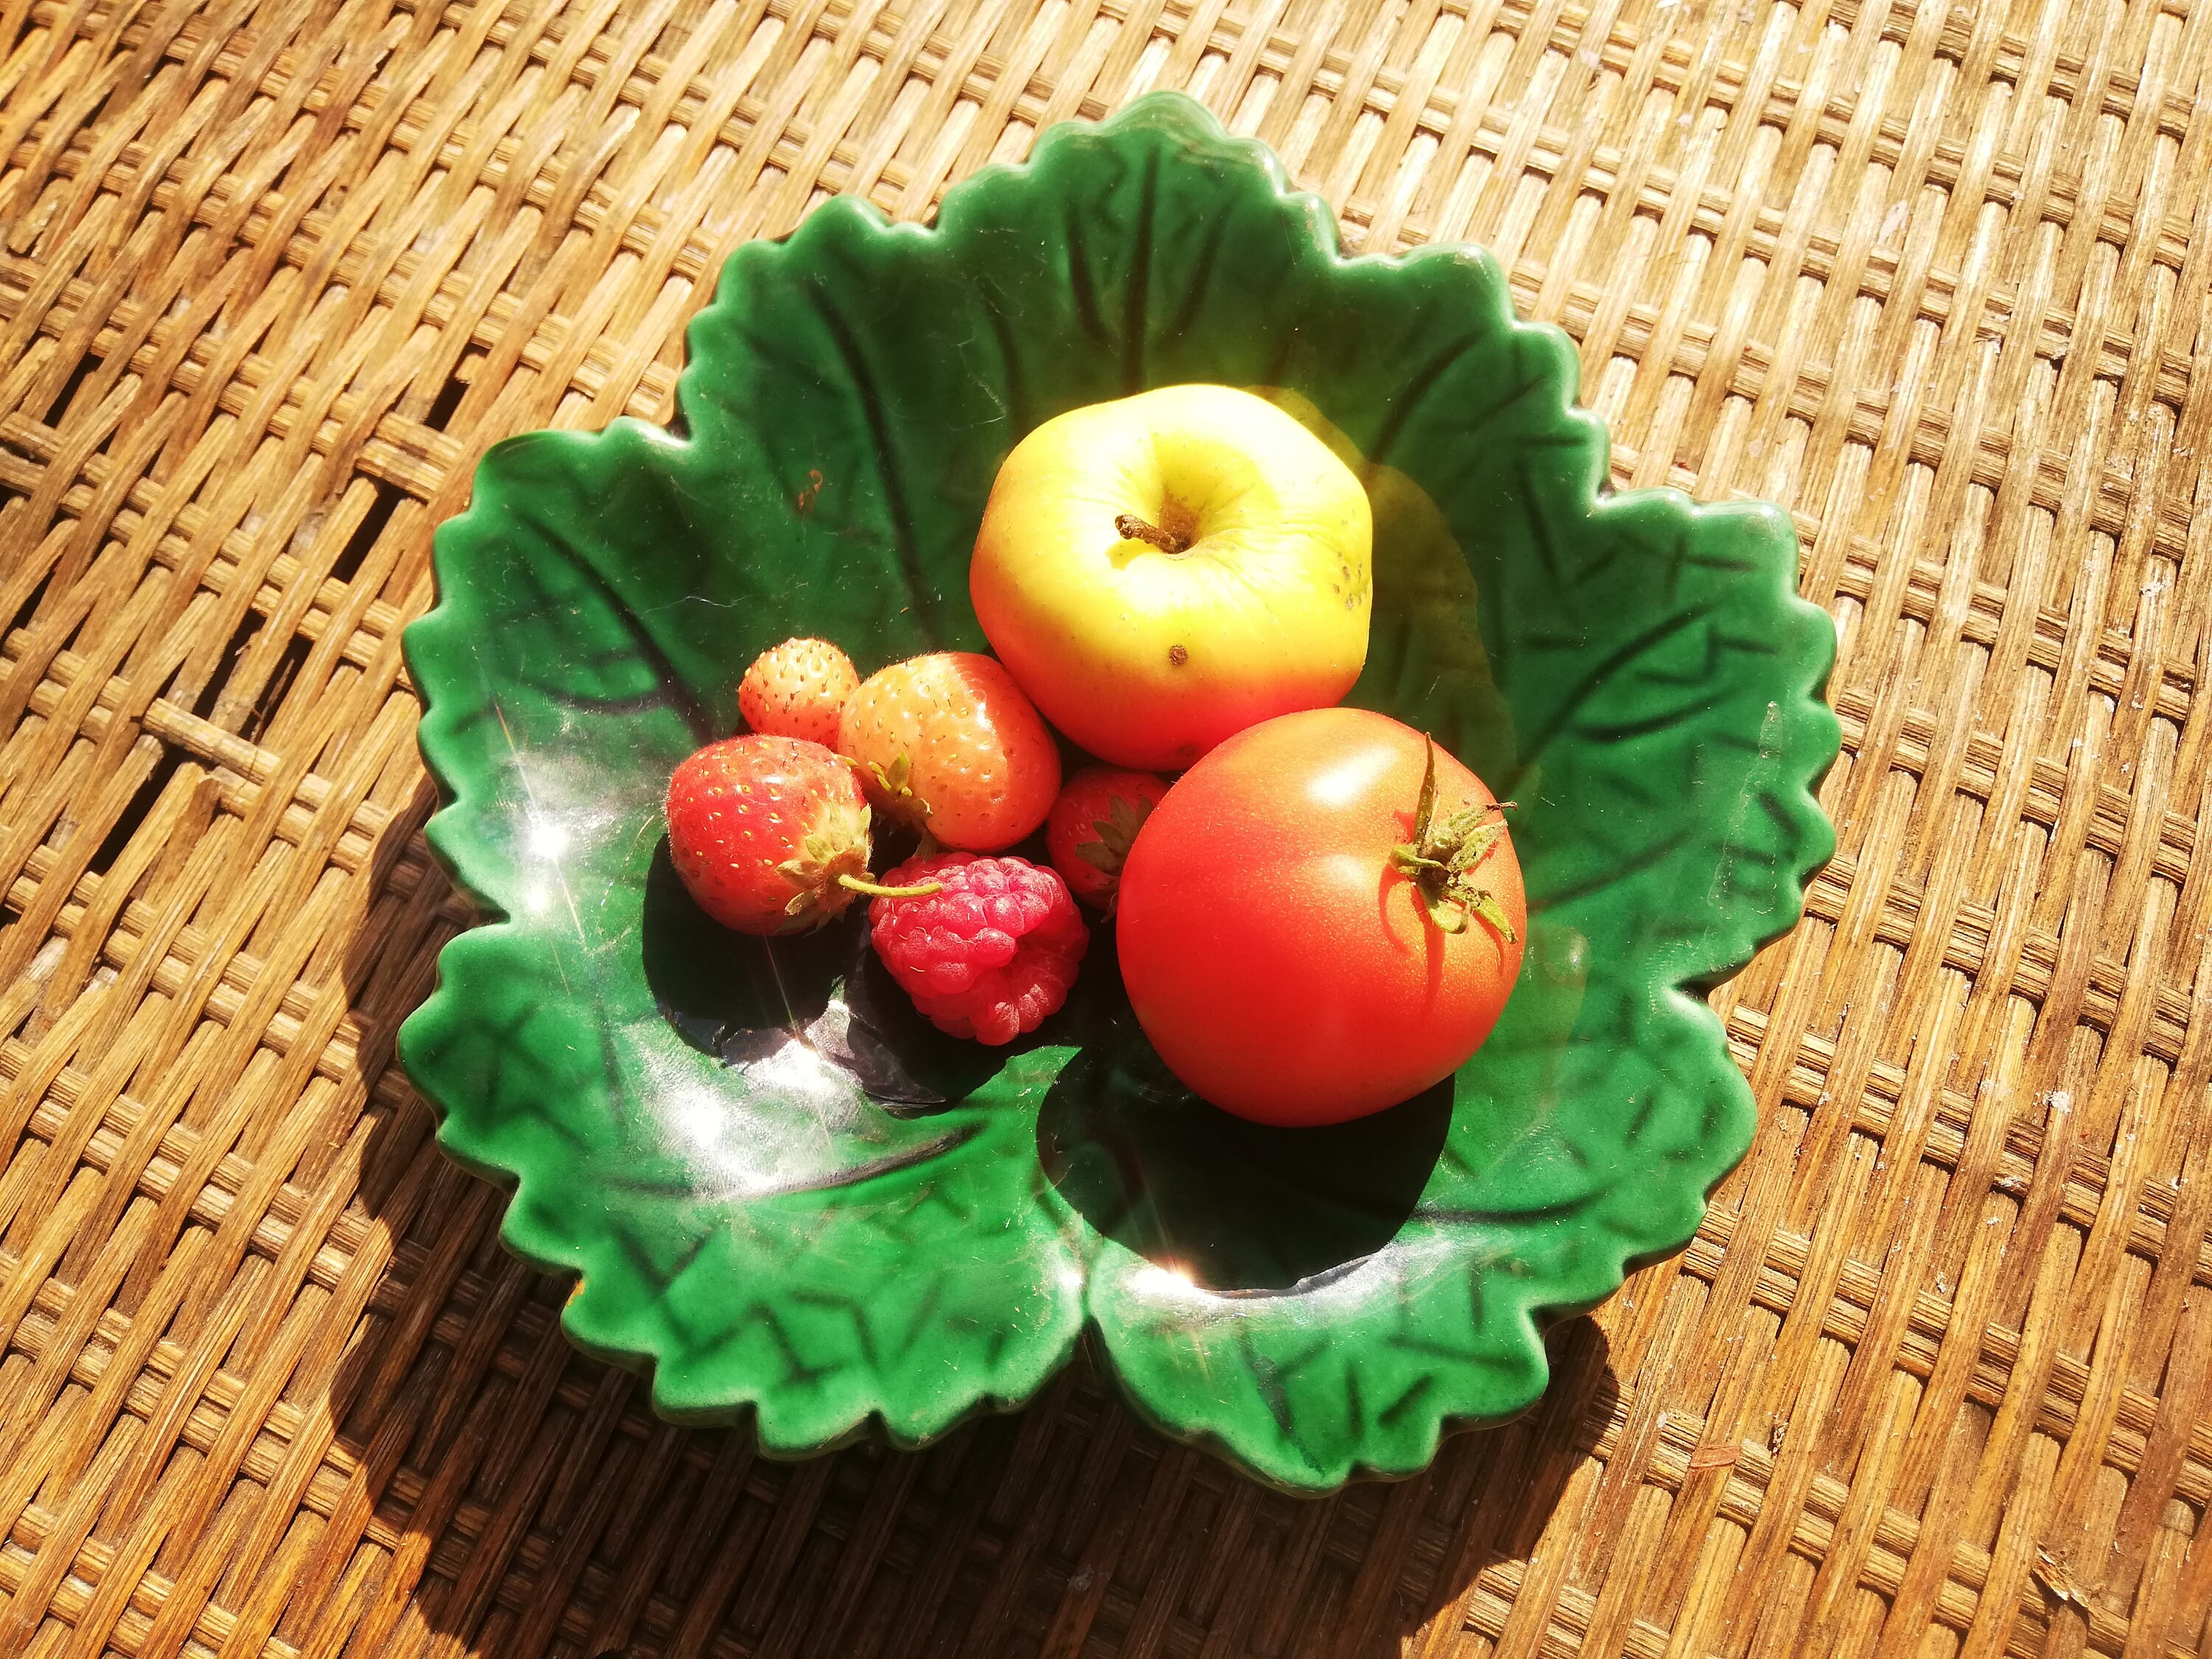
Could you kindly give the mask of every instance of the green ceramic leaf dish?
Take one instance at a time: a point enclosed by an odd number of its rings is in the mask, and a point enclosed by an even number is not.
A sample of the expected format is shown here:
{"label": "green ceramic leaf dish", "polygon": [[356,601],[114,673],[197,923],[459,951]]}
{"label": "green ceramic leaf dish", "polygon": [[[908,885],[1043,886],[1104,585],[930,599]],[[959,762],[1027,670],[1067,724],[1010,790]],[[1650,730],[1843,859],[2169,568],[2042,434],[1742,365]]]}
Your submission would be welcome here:
{"label": "green ceramic leaf dish", "polygon": [[[961,184],[927,230],[834,200],[785,241],[741,246],[690,333],[678,435],[625,421],[600,434],[538,433],[497,446],[436,545],[439,605],[407,631],[426,759],[447,794],[428,836],[459,883],[495,919],[445,948],[438,990],[403,1030],[400,1051],[456,1158],[514,1187],[503,1236],[528,1261],[581,1275],[565,1325],[583,1347],[653,1369],[655,1407],[676,1419],[752,1418],[767,1451],[798,1455],[876,1427],[902,1445],[927,1442],[976,1409],[1022,1403],[1066,1359],[1086,1322],[1140,1413],[1285,1488],[1423,1468],[1444,1428],[1519,1412],[1544,1386],[1543,1324],[1607,1296],[1632,1263],[1680,1248],[1752,1133],[1753,1101],[1699,994],[1799,919],[1804,879],[1833,848],[1812,791],[1839,741],[1821,693],[1834,645],[1828,618],[1796,599],[1790,525],[1765,505],[1696,506],[1675,493],[1607,494],[1604,429],[1573,406],[1577,362],[1556,331],[1516,323],[1497,265],[1466,247],[1346,260],[1323,204],[1291,191],[1274,158],[1171,94],[1042,136],[1031,161]],[[1070,1007],[1012,1054],[939,1040],[881,982],[854,927],[769,947],[714,929],[669,876],[658,803],[677,760],[735,725],[734,684],[755,653],[794,633],[841,641],[865,672],[928,647],[984,647],[966,596],[969,550],[997,465],[1027,429],[1066,408],[1200,379],[1267,391],[1358,467],[1376,508],[1376,624],[1367,671],[1351,697],[1429,730],[1520,805],[1514,829],[1532,908],[1525,972],[1494,1037],[1455,1080],[1388,1114],[1330,1131],[1255,1130],[1182,1096],[1134,1030],[1102,938]]]}

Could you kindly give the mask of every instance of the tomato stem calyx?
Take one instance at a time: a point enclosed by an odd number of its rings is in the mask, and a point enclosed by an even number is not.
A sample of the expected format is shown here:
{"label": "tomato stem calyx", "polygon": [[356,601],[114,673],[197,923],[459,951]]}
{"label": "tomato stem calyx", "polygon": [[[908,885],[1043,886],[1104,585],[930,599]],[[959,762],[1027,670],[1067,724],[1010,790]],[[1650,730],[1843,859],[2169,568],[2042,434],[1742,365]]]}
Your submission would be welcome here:
{"label": "tomato stem calyx", "polygon": [[1424,774],[1411,840],[1392,848],[1390,865],[1415,885],[1430,921],[1447,934],[1464,932],[1472,918],[1479,917],[1508,943],[1517,939],[1514,926],[1492,891],[1475,882],[1474,870],[1507,834],[1503,813],[1515,803],[1492,803],[1462,807],[1437,823],[1434,738],[1428,738]]}

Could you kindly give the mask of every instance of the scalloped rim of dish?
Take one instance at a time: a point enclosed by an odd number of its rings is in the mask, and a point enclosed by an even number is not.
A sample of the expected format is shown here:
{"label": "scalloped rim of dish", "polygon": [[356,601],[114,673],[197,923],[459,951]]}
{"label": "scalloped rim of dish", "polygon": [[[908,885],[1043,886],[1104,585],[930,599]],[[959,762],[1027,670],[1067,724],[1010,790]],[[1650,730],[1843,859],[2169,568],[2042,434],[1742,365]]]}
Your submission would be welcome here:
{"label": "scalloped rim of dish", "polygon": [[[492,447],[477,463],[469,507],[438,526],[434,550],[434,605],[403,632],[403,650],[422,702],[417,744],[442,799],[425,833],[441,865],[494,927],[509,920],[467,877],[468,846],[482,801],[439,760],[433,686],[449,650],[447,630],[465,636],[472,624],[464,569],[469,540],[498,517],[498,497],[484,494],[486,463],[506,444],[551,435],[585,447],[600,443],[614,428],[634,427],[659,443],[689,445],[689,437],[625,416],[601,432],[523,433]],[[1276,197],[1298,213],[1331,267],[1401,267],[1434,258],[1477,258],[1498,274],[1494,257],[1476,244],[1431,244],[1401,254],[1343,253],[1334,214],[1322,197],[1294,187],[1279,160],[1263,142],[1229,135],[1209,110],[1182,93],[1160,92],[1137,100],[1103,122],[1063,121],[1041,133],[1029,159],[984,167],[947,191],[947,198],[979,179],[1026,173],[1067,132],[1097,134],[1154,122],[1194,125],[1210,143],[1230,144],[1264,172]],[[1788,934],[1802,921],[1807,883],[1834,855],[1835,832],[1815,793],[1839,751],[1840,728],[1824,696],[1837,646],[1832,618],[1796,592],[1796,571],[1781,572],[1785,607],[1820,617],[1826,648],[1817,663],[1800,663],[1803,683],[1776,767],[1802,830],[1779,924],[1758,938],[1759,949]],[[761,1454],[785,1461],[809,1458],[873,1437],[903,1449],[919,1449],[979,1416],[1018,1411],[1086,1344],[1139,1418],[1173,1439],[1212,1451],[1249,1476],[1294,1496],[1322,1496],[1344,1484],[1303,1485],[1259,1468],[1218,1435],[1170,1421],[1122,1380],[1087,1303],[1078,1330],[1016,1396],[979,1394],[939,1428],[920,1437],[902,1436],[890,1425],[880,1393],[835,1437],[796,1445],[761,1440]],[[1510,1421],[1536,1403],[1549,1381],[1543,1332],[1604,1302],[1637,1267],[1677,1254],[1696,1232],[1697,1218],[1679,1234],[1622,1251],[1586,1284],[1518,1279],[1504,1288],[1534,1364],[1536,1385],[1522,1406],[1496,1415],[1465,1419],[1431,1412],[1420,1458],[1406,1467],[1353,1463],[1344,1479],[1403,1479],[1429,1466],[1446,1432]],[[665,1357],[656,1351],[611,1347],[578,1331],[580,1308],[588,1302],[587,1242],[553,1237],[534,1227],[517,1198],[533,1182],[533,1170],[477,1155],[431,1085],[416,1085],[439,1115],[438,1145],[461,1167],[511,1192],[499,1236],[510,1252],[542,1272],[580,1275],[561,1316],[565,1334],[582,1352],[656,1378]],[[1714,514],[1782,513],[1763,501],[1702,503],[1670,487],[1616,492],[1601,483],[1583,505],[1591,516],[1633,504],[1658,503],[1691,520]],[[706,366],[695,349],[700,324],[732,300],[732,285],[719,275],[715,295],[686,328],[686,362],[676,387],[677,419],[688,433],[691,403]],[[1748,956],[1715,975],[1652,981],[1687,1004],[1725,1054],[1725,1032],[1701,993],[1747,966]],[[893,221],[866,199],[838,196],[817,210],[858,215],[876,235],[894,239],[939,237],[938,226]],[[1562,356],[1565,418],[1595,427],[1601,456],[1610,453],[1609,431],[1593,412],[1577,404],[1580,364],[1571,346]],[[748,1395],[711,1413],[674,1413],[663,1409],[656,1381],[653,1404],[663,1419],[699,1425],[751,1423],[757,1400]],[[1564,338],[1554,326],[1519,318],[1501,275],[1493,284],[1508,331]],[[1697,1214],[1749,1150],[1747,1133],[1699,1194]],[[422,1011],[449,997],[441,963],[439,980]]]}

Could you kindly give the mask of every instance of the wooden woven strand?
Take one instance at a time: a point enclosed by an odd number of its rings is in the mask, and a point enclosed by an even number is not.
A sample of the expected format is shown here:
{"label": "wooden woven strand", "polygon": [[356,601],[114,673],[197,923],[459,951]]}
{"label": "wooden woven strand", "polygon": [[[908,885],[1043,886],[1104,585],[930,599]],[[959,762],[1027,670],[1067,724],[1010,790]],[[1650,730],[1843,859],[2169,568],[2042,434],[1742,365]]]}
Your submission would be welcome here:
{"label": "wooden woven strand", "polygon": [[[2197,1655],[2212,1606],[2212,860],[2204,684],[2212,561],[2212,13],[2202,0],[1949,5],[1902,0],[917,0],[897,9],[834,0],[0,1],[0,1652],[49,1655]],[[1522,309],[1565,327],[1616,441],[1615,482],[1784,500],[1798,515],[1805,592],[1836,616],[1844,753],[1824,791],[1843,843],[1800,928],[1715,998],[1762,1107],[1759,1140],[1689,1249],[1557,1337],[1553,1389],[1524,1422],[1453,1441],[1424,1478],[1298,1504],[1137,1429],[1088,1370],[918,1456],[864,1449],[797,1468],[762,1462],[742,1437],[655,1425],[632,1381],[569,1353],[555,1325],[561,1292],[499,1255],[496,1196],[441,1162],[390,1048],[465,913],[431,864],[398,629],[428,603],[428,532],[465,501],[474,458],[509,432],[668,413],[686,319],[730,248],[846,191],[924,217],[950,181],[1157,84],[1186,87],[1329,198],[1355,249],[1475,239],[1498,252]]]}

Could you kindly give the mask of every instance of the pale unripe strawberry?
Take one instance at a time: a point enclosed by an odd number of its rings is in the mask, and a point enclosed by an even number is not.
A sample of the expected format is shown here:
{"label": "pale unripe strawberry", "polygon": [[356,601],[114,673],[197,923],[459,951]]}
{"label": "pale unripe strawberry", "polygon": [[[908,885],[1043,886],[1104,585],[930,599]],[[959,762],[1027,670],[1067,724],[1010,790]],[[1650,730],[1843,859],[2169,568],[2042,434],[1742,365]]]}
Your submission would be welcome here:
{"label": "pale unripe strawberry", "polygon": [[896,663],[868,678],[848,701],[837,747],[858,764],[874,806],[949,847],[976,853],[996,852],[1024,839],[1042,824],[1060,788],[1060,769],[1056,743],[1033,706],[1003,665],[988,656],[939,652]]}
{"label": "pale unripe strawberry", "polygon": [[761,654],[748,669],[738,689],[739,711],[753,732],[805,739],[835,749],[843,705],[860,682],[851,659],[837,646],[817,638],[792,638]]}

